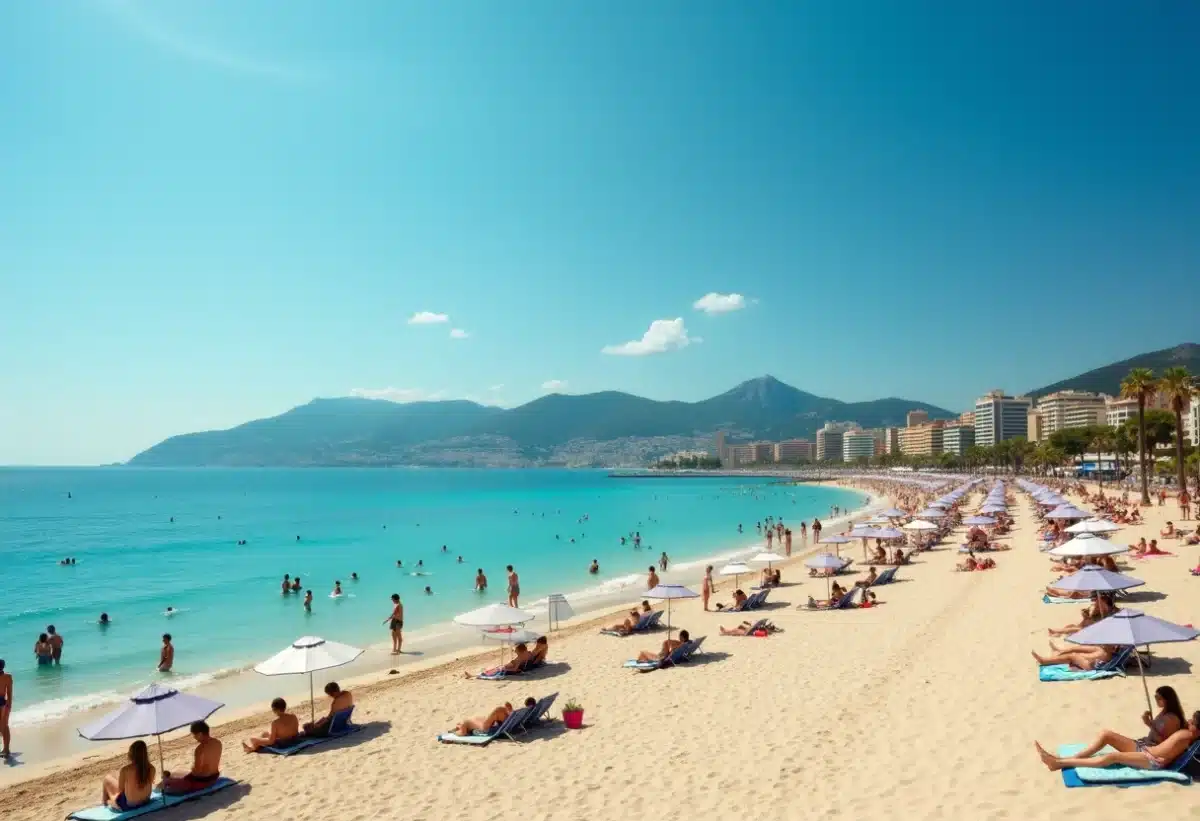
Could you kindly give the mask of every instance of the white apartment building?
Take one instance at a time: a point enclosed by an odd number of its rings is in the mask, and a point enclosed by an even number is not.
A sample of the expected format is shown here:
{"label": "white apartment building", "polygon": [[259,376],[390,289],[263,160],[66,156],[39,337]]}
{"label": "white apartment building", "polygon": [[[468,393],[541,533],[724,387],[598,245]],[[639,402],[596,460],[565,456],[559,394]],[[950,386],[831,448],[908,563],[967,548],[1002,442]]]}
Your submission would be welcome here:
{"label": "white apartment building", "polygon": [[944,452],[961,456],[968,449],[975,444],[975,430],[972,425],[956,424],[949,424],[942,431],[942,448]]}
{"label": "white apartment building", "polygon": [[826,422],[824,426],[816,432],[816,457],[818,461],[824,461],[828,459],[837,460],[843,460],[843,437],[846,432],[857,429],[852,423]]}
{"label": "white apartment building", "polygon": [[1028,431],[1028,414],[1033,404],[1030,398],[1023,396],[1008,396],[1001,390],[994,390],[975,401],[975,443],[982,447],[991,447],[1000,441],[1026,436]]}
{"label": "white apartment building", "polygon": [[853,462],[861,458],[872,458],[875,454],[876,438],[870,431],[854,430],[842,433],[842,461],[847,462]]}
{"label": "white apartment building", "polygon": [[[1065,429],[1107,424],[1106,401],[1110,397],[1093,393],[1067,390],[1048,394],[1040,398],[1036,404],[1036,412],[1040,417],[1039,439],[1048,438],[1057,431]],[[1029,441],[1035,441],[1031,436]]]}
{"label": "white apartment building", "polygon": [[799,461],[808,462],[814,461],[815,445],[812,441],[804,439],[782,441],[774,445],[774,462],[795,462]]}
{"label": "white apartment building", "polygon": [[[1118,427],[1130,419],[1136,420],[1138,413],[1138,403],[1136,399],[1124,399],[1112,397],[1107,397],[1105,407],[1105,424],[1114,427]],[[1168,404],[1165,397],[1157,393],[1147,398],[1146,405],[1147,409],[1157,408],[1166,409]]]}

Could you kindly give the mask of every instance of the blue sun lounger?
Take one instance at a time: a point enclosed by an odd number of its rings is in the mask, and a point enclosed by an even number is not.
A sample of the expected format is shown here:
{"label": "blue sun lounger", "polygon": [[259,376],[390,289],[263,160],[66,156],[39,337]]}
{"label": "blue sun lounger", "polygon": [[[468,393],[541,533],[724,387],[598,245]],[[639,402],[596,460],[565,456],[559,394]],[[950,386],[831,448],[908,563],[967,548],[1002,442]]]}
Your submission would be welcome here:
{"label": "blue sun lounger", "polygon": [[[1064,785],[1069,788],[1103,786],[1129,787],[1146,785],[1168,781],[1185,785],[1191,784],[1192,778],[1182,770],[1194,759],[1200,755],[1200,739],[1194,743],[1170,765],[1159,770],[1145,770],[1122,766],[1113,766],[1102,768],[1085,767],[1063,769],[1061,773]],[[1080,744],[1061,745],[1056,753],[1061,757],[1068,757],[1077,754],[1085,746]]]}
{"label": "blue sun lounger", "polygon": [[73,812],[65,817],[73,821],[126,821],[146,815],[193,800],[199,799],[220,791],[236,784],[235,780],[223,777],[203,789],[180,795],[167,795],[165,802],[160,791],[156,789],[152,793],[150,802],[124,812],[100,805]]}
{"label": "blue sun lounger", "polygon": [[258,752],[284,756],[289,756],[302,750],[353,734],[361,730],[361,726],[353,724],[351,720],[354,709],[354,705],[335,714],[332,718],[328,735],[311,737],[301,736],[291,744],[280,745],[259,748]]}
{"label": "blue sun lounger", "polygon": [[860,588],[856,587],[847,591],[839,600],[828,606],[817,606],[815,607],[806,605],[799,609],[813,611],[829,611],[849,608],[854,595],[857,593]]}
{"label": "blue sun lounger", "polygon": [[534,729],[550,721],[549,712],[558,695],[557,692],[539,700],[533,707],[529,708],[529,712],[527,717],[517,729],[522,732]]}
{"label": "blue sun lounger", "polygon": [[489,732],[478,732],[468,736],[461,736],[451,732],[439,734],[436,738],[441,743],[463,744],[479,746],[484,746],[498,738],[506,738],[514,741],[513,734],[529,719],[536,707],[527,708],[523,707],[513,711],[506,719]]}
{"label": "blue sun lounger", "polygon": [[638,622],[629,633],[624,633],[614,630],[600,630],[601,634],[622,637],[638,633],[646,632],[655,629],[664,611],[655,611],[651,613],[643,613]]}
{"label": "blue sun lounger", "polygon": [[899,567],[889,567],[879,574],[871,586],[875,586],[884,585],[892,582]]}
{"label": "blue sun lounger", "polygon": [[1123,646],[1109,661],[1098,664],[1094,670],[1075,670],[1066,664],[1048,665],[1039,667],[1039,680],[1045,682],[1093,680],[1115,677],[1124,674],[1124,669],[1133,653],[1133,648],[1129,646]]}
{"label": "blue sun lounger", "polygon": [[670,652],[665,658],[655,661],[643,662],[635,659],[626,661],[622,666],[626,668],[635,669],[644,672],[660,669],[686,662],[697,652],[705,637],[700,637],[684,643]]}

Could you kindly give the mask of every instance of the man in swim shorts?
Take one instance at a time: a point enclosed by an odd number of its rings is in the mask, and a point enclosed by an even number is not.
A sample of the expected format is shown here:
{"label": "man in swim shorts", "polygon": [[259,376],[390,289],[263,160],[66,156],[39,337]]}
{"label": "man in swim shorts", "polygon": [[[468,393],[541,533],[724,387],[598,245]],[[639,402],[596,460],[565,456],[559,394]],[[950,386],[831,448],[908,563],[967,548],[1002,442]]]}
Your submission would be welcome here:
{"label": "man in swim shorts", "polygon": [[0,658],[0,740],[2,740],[3,746],[0,756],[7,759],[10,755],[10,735],[9,718],[11,710],[13,695],[13,679],[11,675],[5,672],[5,661]]}
{"label": "man in swim shorts", "polygon": [[508,586],[508,605],[515,608],[519,606],[518,603],[520,593],[519,582],[519,578],[512,565],[506,566]]}
{"label": "man in swim shorts", "polygon": [[162,636],[163,645],[160,655],[160,661],[157,668],[159,672],[170,672],[173,665],[174,651],[171,634],[167,633]]}
{"label": "man in swim shorts", "polygon": [[163,772],[162,792],[173,795],[185,794],[208,788],[220,778],[220,761],[222,750],[222,743],[211,736],[209,727],[205,721],[196,721],[191,724],[190,731],[197,744],[194,753],[193,767],[186,775],[174,777],[167,771]]}
{"label": "man in swim shorts", "polygon": [[395,593],[391,595],[392,607],[391,613],[385,621],[389,626],[391,633],[393,647],[392,654],[400,654],[402,645],[403,611],[403,607],[399,595]]}
{"label": "man in swim shorts", "polygon": [[316,738],[328,737],[333,719],[336,714],[354,706],[353,694],[348,690],[342,690],[336,682],[328,682],[324,688],[325,694],[331,698],[329,713],[314,723],[306,723],[303,728],[306,736]]}

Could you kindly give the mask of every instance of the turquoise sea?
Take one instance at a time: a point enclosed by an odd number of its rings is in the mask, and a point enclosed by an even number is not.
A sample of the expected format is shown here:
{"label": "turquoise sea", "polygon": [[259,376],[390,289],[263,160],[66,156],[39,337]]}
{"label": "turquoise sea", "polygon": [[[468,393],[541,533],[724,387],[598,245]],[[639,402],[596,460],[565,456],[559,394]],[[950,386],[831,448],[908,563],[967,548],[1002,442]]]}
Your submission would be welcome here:
{"label": "turquoise sea", "polygon": [[[712,556],[748,550],[758,543],[754,523],[772,515],[790,525],[862,504],[862,494],[826,487],[781,485],[765,479],[697,478],[612,479],[603,471],[543,470],[327,469],[96,469],[0,469],[0,576],[4,584],[0,620],[0,652],[15,680],[14,724],[32,723],[111,701],[154,678],[162,632],[171,632],[176,646],[175,684],[188,687],[263,659],[300,635],[315,634],[364,646],[389,640],[382,621],[390,611],[390,593],[402,595],[407,630],[444,622],[465,610],[505,598],[504,567],[512,563],[520,574],[523,607],[557,591],[583,607],[588,597],[637,583],[663,550],[670,555],[674,572]],[[32,651],[37,635],[52,623],[65,638],[62,666],[38,667]],[[299,575],[314,595],[314,610],[306,614],[299,595],[281,596],[283,574]],[[491,585],[486,594],[473,592],[476,568],[483,568]],[[619,540],[636,530],[643,537],[640,551]],[[337,600],[328,596],[338,579],[347,595]],[[420,560],[431,576],[410,576]],[[593,558],[600,562],[599,576],[586,572]],[[98,626],[99,613],[108,612],[112,625]]]}

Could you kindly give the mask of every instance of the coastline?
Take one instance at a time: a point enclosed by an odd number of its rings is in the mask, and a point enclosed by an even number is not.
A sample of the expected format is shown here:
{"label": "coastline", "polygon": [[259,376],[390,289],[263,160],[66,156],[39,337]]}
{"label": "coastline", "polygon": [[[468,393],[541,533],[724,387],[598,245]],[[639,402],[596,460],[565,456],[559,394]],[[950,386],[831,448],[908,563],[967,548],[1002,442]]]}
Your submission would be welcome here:
{"label": "coastline", "polygon": [[[496,644],[482,645],[477,633],[444,620],[415,630],[405,636],[405,654],[399,658],[389,655],[390,641],[385,639],[365,645],[365,654],[353,664],[314,674],[317,693],[326,682],[336,680],[343,686],[372,693],[403,685],[412,678],[440,672],[454,672],[498,652]],[[102,745],[79,738],[75,728],[113,709],[116,702],[108,701],[37,723],[13,723],[14,734],[21,733],[22,766],[0,769],[0,789],[100,760],[111,768],[125,746],[124,742]],[[224,734],[262,725],[271,715],[261,707],[276,696],[283,696],[296,710],[308,710],[307,677],[263,677],[248,667],[188,675],[187,680],[202,682],[196,686],[185,685],[187,691],[226,704],[210,723]],[[556,641],[593,629],[642,600],[641,574],[604,581],[598,588],[628,579],[622,584],[600,592],[595,586],[564,593],[576,614],[550,636]],[[698,589],[706,565],[746,558],[766,548],[762,540],[673,564],[666,579]],[[828,533],[838,532],[852,522],[887,506],[887,499],[847,483],[835,481],[828,485],[861,495],[859,506],[843,515],[821,519]],[[785,568],[820,550],[806,540],[794,547],[792,557],[776,564]],[[716,591],[732,589],[733,581],[716,575]],[[521,606],[535,613],[547,604],[545,597]],[[188,743],[187,736],[172,743]]]}

